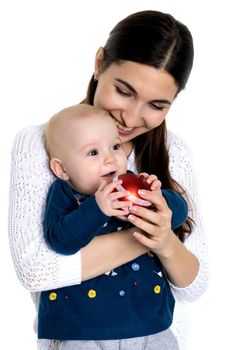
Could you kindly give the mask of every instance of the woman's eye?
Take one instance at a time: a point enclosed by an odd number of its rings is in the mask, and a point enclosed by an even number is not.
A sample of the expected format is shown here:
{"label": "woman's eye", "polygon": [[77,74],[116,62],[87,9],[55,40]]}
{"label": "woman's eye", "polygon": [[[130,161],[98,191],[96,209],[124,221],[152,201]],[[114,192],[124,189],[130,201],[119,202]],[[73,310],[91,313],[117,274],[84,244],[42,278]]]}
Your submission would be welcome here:
{"label": "woman's eye", "polygon": [[118,94],[128,97],[132,96],[131,95],[130,93],[123,90],[117,86],[115,86],[115,88]]}
{"label": "woman's eye", "polygon": [[96,150],[91,150],[88,154],[88,156],[94,156],[98,154],[98,151]]}
{"label": "woman's eye", "polygon": [[151,104],[152,109],[159,110],[159,111],[163,111],[165,107],[162,105],[155,104]]}

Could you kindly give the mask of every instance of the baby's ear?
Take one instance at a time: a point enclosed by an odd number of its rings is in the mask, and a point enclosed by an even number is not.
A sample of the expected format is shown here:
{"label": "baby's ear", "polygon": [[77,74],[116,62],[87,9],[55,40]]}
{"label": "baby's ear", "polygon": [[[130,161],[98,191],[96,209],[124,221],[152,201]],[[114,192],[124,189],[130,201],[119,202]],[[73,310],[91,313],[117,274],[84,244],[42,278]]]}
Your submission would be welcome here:
{"label": "baby's ear", "polygon": [[55,175],[56,176],[61,179],[66,181],[69,180],[69,177],[63,164],[61,160],[57,158],[52,158],[50,161],[50,167],[52,171]]}

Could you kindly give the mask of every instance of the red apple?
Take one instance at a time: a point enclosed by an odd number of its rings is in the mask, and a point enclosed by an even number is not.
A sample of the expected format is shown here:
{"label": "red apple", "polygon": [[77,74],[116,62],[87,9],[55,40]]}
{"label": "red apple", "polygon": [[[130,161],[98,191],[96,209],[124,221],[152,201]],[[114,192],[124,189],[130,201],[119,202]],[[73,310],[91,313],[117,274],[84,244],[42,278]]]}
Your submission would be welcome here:
{"label": "red apple", "polygon": [[151,202],[150,202],[146,200],[142,199],[138,192],[139,189],[143,189],[150,190],[150,186],[147,182],[144,176],[142,174],[141,176],[130,173],[126,173],[126,174],[119,175],[117,179],[122,180],[122,184],[116,187],[116,190],[121,191],[125,191],[123,190],[130,192],[130,195],[119,199],[124,201],[126,200],[131,201],[132,205],[136,205],[148,207],[151,206]]}

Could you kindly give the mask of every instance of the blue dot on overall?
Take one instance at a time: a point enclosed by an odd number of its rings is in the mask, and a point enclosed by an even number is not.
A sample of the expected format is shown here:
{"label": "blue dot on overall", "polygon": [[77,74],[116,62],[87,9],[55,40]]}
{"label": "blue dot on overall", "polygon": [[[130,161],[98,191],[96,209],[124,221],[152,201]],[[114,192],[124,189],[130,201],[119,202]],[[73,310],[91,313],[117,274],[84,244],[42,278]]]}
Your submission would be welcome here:
{"label": "blue dot on overall", "polygon": [[140,265],[137,263],[133,263],[131,266],[131,267],[134,271],[138,271],[140,269]]}

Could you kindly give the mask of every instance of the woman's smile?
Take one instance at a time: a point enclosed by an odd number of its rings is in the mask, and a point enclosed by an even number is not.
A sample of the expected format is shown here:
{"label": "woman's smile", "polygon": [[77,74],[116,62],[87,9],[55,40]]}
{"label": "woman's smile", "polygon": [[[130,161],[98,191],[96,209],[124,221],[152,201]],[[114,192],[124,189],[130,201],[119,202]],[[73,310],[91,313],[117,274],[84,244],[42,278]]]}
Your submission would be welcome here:
{"label": "woman's smile", "polygon": [[135,129],[138,129],[136,128],[132,128],[132,127],[130,128],[126,127],[119,123],[118,119],[117,121],[113,116],[113,118],[118,129],[119,135],[127,136],[133,133]]}

